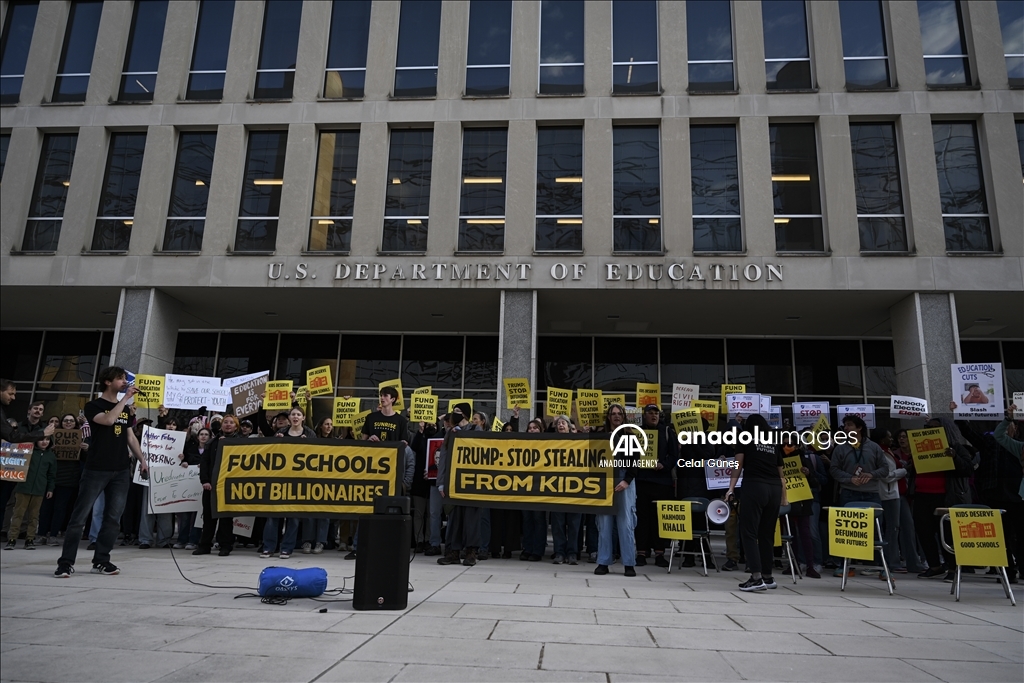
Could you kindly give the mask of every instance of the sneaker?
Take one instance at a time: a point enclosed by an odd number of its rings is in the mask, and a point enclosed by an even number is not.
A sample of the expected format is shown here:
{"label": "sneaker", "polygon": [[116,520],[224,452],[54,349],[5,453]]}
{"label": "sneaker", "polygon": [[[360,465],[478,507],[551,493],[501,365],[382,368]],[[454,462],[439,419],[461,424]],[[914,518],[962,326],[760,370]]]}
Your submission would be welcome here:
{"label": "sneaker", "polygon": [[322,554],[324,550],[324,544],[322,543],[316,543],[312,550],[313,555],[314,554]]}
{"label": "sneaker", "polygon": [[746,582],[739,584],[739,588],[741,591],[748,592],[763,591],[767,590],[767,586],[761,578],[749,578]]}
{"label": "sneaker", "polygon": [[655,566],[662,568],[669,568],[669,561],[665,558],[664,554],[659,554],[655,556],[655,563],[654,561]]}
{"label": "sneaker", "polygon": [[103,562],[94,564],[91,571],[92,573],[106,575],[110,576],[119,574],[120,572],[119,568],[109,562]]}
{"label": "sneaker", "polygon": [[901,566],[892,570],[892,573],[904,574],[908,574],[908,569],[905,567]]}
{"label": "sneaker", "polygon": [[291,556],[291,552],[282,551],[278,557],[282,560],[286,560],[290,558]]}
{"label": "sneaker", "polygon": [[223,557],[229,556],[231,553],[231,549],[222,547],[218,552],[218,556]]}
{"label": "sneaker", "polygon": [[631,566],[626,566],[624,570],[624,576],[629,577],[635,577],[636,575],[635,567]]}
{"label": "sneaker", "polygon": [[561,555],[556,555],[553,559],[553,564],[558,565],[563,564],[564,560],[565,561],[563,556]]}
{"label": "sneaker", "polygon": [[48,545],[53,546],[57,546],[62,545],[62,541],[61,541],[55,536],[50,536],[47,542]]}
{"label": "sneaker", "polygon": [[691,555],[684,556],[681,566],[685,568],[691,568],[696,566],[695,556]]}
{"label": "sneaker", "polygon": [[173,544],[172,548],[178,550],[185,549],[186,545],[179,542],[174,544]]}
{"label": "sneaker", "polygon": [[762,577],[762,581],[766,587],[766,588],[771,589],[777,589],[777,584],[771,576]]}
{"label": "sneaker", "polygon": [[636,566],[646,566],[647,564],[646,556],[639,554],[636,557]]}
{"label": "sneaker", "polygon": [[[834,570],[833,575],[835,577],[843,577],[843,572],[842,567],[839,567]],[[847,573],[847,577],[856,577],[856,569],[850,568]]]}
{"label": "sneaker", "polygon": [[309,542],[304,542],[301,547],[301,552],[304,554],[310,554],[312,551],[312,544]]}
{"label": "sneaker", "polygon": [[4,549],[7,550],[11,550],[15,549],[16,545],[16,539],[12,540],[9,540],[7,544],[5,545]]}
{"label": "sneaker", "polygon": [[197,548],[197,544],[193,543],[190,542],[185,545],[185,549],[188,550],[193,550]]}
{"label": "sneaker", "polygon": [[356,558],[356,551],[352,551],[348,553],[344,556],[345,561],[346,560],[355,560]]}
{"label": "sneaker", "polygon": [[[200,547],[193,550],[192,555],[196,556],[201,555],[211,554],[211,548],[206,548]],[[269,557],[269,553],[265,556]],[[262,553],[260,557],[263,557]]]}
{"label": "sneaker", "polygon": [[438,546],[431,546],[426,550],[422,553],[426,556],[436,556],[441,555],[441,548]]}
{"label": "sneaker", "polygon": [[450,565],[459,563],[459,552],[452,550],[436,560],[439,565]]}
{"label": "sneaker", "polygon": [[606,565],[599,565],[595,568],[594,575],[607,575],[609,572],[609,567]]}
{"label": "sneaker", "polygon": [[60,563],[54,573],[55,578],[69,578],[74,572],[73,566],[67,563]]}
{"label": "sneaker", "polygon": [[568,557],[567,564],[574,566],[578,565],[578,561],[576,555],[570,554]]}
{"label": "sneaker", "polygon": [[824,570],[825,569],[836,569],[838,565],[834,562],[830,560],[827,560],[823,565]]}
{"label": "sneaker", "polygon": [[24,549],[29,550],[35,549],[36,547],[34,542],[33,539],[25,539]]}
{"label": "sneaker", "polygon": [[861,571],[860,574],[863,576],[873,576],[877,575],[881,573],[881,568],[869,568]]}
{"label": "sneaker", "polygon": [[956,573],[953,571],[949,571],[943,579],[944,582],[951,583],[955,581],[956,577]]}
{"label": "sneaker", "polygon": [[942,576],[945,574],[945,570],[941,567],[933,567],[935,568],[930,568],[918,574],[918,578],[930,579]]}
{"label": "sneaker", "polygon": [[542,560],[543,559],[541,555],[535,554],[530,554],[528,560],[531,562],[538,562]]}
{"label": "sneaker", "polygon": [[264,559],[270,558],[272,556],[271,555],[270,551],[269,551],[264,550],[259,553],[259,558]]}
{"label": "sneaker", "polygon": [[821,579],[821,574],[816,570],[812,567],[808,567],[805,573],[805,577],[810,578]]}
{"label": "sneaker", "polygon": [[530,553],[528,551],[524,550],[520,553],[519,557],[519,561],[529,561],[530,557]]}
{"label": "sneaker", "polygon": [[722,567],[722,571],[736,571],[738,568],[738,564],[735,560],[729,559]]}
{"label": "sneaker", "polygon": [[476,557],[477,561],[484,561],[490,559],[490,551],[485,551],[487,552],[481,550],[476,553]]}
{"label": "sneaker", "polygon": [[467,550],[465,559],[462,561],[462,565],[469,567],[477,565],[477,554],[476,550],[470,549]]}
{"label": "sneaker", "polygon": [[588,556],[588,563],[596,563],[597,561],[597,553],[595,552],[591,552]]}
{"label": "sneaker", "polygon": [[[96,547],[96,542],[90,542],[87,547],[86,549],[89,550],[94,550]],[[146,547],[149,548],[148,544]]]}
{"label": "sneaker", "polygon": [[[138,547],[141,550],[146,550],[151,548],[151,545],[148,543],[140,543]],[[86,549],[92,549],[96,548],[94,543],[89,545],[90,546]]]}

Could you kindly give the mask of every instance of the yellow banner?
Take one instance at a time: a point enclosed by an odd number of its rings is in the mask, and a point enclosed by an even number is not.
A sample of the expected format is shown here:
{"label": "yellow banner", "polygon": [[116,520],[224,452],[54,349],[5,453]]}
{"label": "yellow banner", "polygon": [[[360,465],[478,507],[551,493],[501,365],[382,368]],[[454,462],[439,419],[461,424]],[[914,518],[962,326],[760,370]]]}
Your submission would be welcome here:
{"label": "yellow banner", "polygon": [[874,556],[874,543],[875,525],[873,508],[833,507],[829,508],[828,526],[829,530],[829,552],[832,556],[871,561]]}
{"label": "yellow banner", "polygon": [[524,378],[507,378],[503,380],[506,396],[506,407],[511,410],[516,407],[524,407],[529,408],[531,405],[529,380]]}
{"label": "yellow banner", "polygon": [[656,501],[659,536],[664,539],[679,540],[693,540],[691,501]]}
{"label": "yellow banner", "polygon": [[333,420],[336,426],[345,427],[352,427],[355,415],[359,412],[361,401],[359,398],[336,398],[334,402]]}
{"label": "yellow banner", "polygon": [[949,444],[943,427],[916,430],[908,430],[907,435],[916,472],[921,473],[937,472],[953,470],[955,466],[952,457],[946,454]]}
{"label": "yellow banner", "polygon": [[352,425],[354,434],[357,438],[361,438],[362,429],[365,421],[372,411],[368,410],[357,413],[353,416]]}
{"label": "yellow banner", "polygon": [[625,394],[612,394],[602,393],[602,417],[607,414],[607,410],[610,404],[616,403],[625,408],[626,404],[625,398]]}
{"label": "yellow banner", "polygon": [[139,389],[139,393],[135,395],[135,405],[139,408],[157,408],[163,404],[164,386],[165,376],[146,375],[140,374],[135,376],[135,386]]}
{"label": "yellow banner", "polygon": [[426,386],[420,387],[413,391],[413,395],[422,394],[432,395],[432,386]]}
{"label": "yellow banner", "polygon": [[959,508],[950,508],[953,543],[957,565],[1003,567],[1009,566],[1002,523],[1001,514],[998,510]]}
{"label": "yellow banner", "polygon": [[447,404],[446,413],[451,413],[456,405],[460,403],[468,403],[471,409],[471,414],[463,416],[468,420],[471,420],[472,416],[472,412],[474,401],[473,399],[463,398],[459,398],[455,399],[450,399]]}
{"label": "yellow banner", "polygon": [[393,407],[396,412],[404,411],[405,407],[403,396],[402,384],[400,379],[394,379],[381,382],[379,385],[378,391],[387,386],[395,387],[398,393],[397,401],[393,405]]}
{"label": "yellow banner", "polygon": [[397,495],[404,467],[400,467],[400,444],[376,444],[320,439],[304,439],[300,442],[290,442],[279,439],[245,439],[223,442],[217,459],[214,510],[214,517],[257,515],[280,517],[311,514],[316,517],[347,517],[372,513],[374,498]]}
{"label": "yellow banner", "polygon": [[701,412],[695,408],[690,408],[677,411],[672,413],[672,424],[677,433],[682,432],[699,432],[703,431],[703,426]]}
{"label": "yellow banner", "polygon": [[306,371],[307,385],[309,389],[310,396],[317,396],[333,394],[333,387],[330,366],[323,366],[315,368]]}
{"label": "yellow banner", "polygon": [[647,405],[653,405],[660,406],[660,385],[652,383],[638,383],[636,385],[636,407],[641,408]]}
{"label": "yellow banner", "polygon": [[746,393],[746,384],[721,384],[720,407],[720,413],[723,415],[727,414],[727,409],[726,394],[742,394]]}
{"label": "yellow banner", "polygon": [[502,432],[503,429],[506,423],[502,422],[495,414],[492,423],[490,432]]}
{"label": "yellow banner", "polygon": [[429,423],[434,423],[437,419],[437,409],[439,400],[438,396],[434,395],[413,393],[411,397],[410,408],[410,421],[416,423],[420,422]]}
{"label": "yellow banner", "polygon": [[290,380],[281,380],[277,381],[268,381],[266,387],[263,408],[268,411],[279,410],[290,410],[292,403],[291,394],[293,387],[293,382]]}
{"label": "yellow banner", "polygon": [[584,435],[464,432],[455,432],[447,481],[443,483],[446,497],[459,504],[534,510],[583,511],[600,514],[611,511],[614,484],[610,447],[606,435]]}
{"label": "yellow banner", "polygon": [[545,416],[556,417],[560,415],[569,415],[571,408],[573,391],[549,387],[547,391],[546,411]]}
{"label": "yellow banner", "polygon": [[708,421],[708,431],[717,429],[719,417],[719,409],[720,403],[715,401],[699,400],[693,400],[690,407],[699,410],[702,418]]}
{"label": "yellow banner", "polygon": [[578,389],[576,403],[578,417],[582,426],[597,427],[603,425],[604,419],[604,412],[602,409],[602,391],[598,390]]}
{"label": "yellow banner", "polygon": [[813,499],[813,494],[807,477],[803,474],[801,460],[799,456],[783,457],[783,472],[786,479],[786,489],[788,501],[791,503]]}

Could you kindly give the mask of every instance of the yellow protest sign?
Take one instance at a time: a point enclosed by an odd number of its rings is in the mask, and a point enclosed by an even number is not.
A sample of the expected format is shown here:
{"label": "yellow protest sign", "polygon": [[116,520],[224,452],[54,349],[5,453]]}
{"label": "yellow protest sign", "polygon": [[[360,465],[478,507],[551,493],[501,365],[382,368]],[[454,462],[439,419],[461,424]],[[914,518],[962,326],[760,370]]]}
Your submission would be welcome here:
{"label": "yellow protest sign", "polygon": [[818,419],[811,431],[812,434],[813,444],[817,450],[824,450],[824,444],[829,443],[830,438],[829,433],[831,429],[829,424],[827,415],[823,413]]}
{"label": "yellow protest sign", "polygon": [[287,410],[291,408],[292,403],[291,396],[293,385],[292,380],[279,380],[277,381],[268,381],[266,387],[263,406],[264,410],[272,411],[275,410]]}
{"label": "yellow protest sign", "polygon": [[774,540],[774,547],[780,547],[783,545],[781,533],[781,519],[777,519],[775,527]]}
{"label": "yellow protest sign", "polygon": [[873,538],[875,525],[873,508],[833,507],[829,508],[828,526],[829,532],[829,553],[834,556],[871,561],[874,556]]}
{"label": "yellow protest sign", "polygon": [[511,410],[516,407],[522,407],[529,408],[531,404],[530,399],[530,391],[529,380],[524,378],[507,378],[503,380],[506,396],[506,407]]}
{"label": "yellow protest sign", "polygon": [[604,421],[604,412],[602,409],[602,390],[579,389],[577,392],[576,407],[581,426],[596,427],[601,426]]}
{"label": "yellow protest sign", "polygon": [[471,414],[463,416],[468,420],[471,419],[474,400],[466,398],[458,398],[456,399],[449,399],[447,406],[446,413],[451,413],[456,405],[460,403],[468,403],[471,410]]}
{"label": "yellow protest sign", "polygon": [[726,394],[742,394],[746,393],[746,384],[721,384],[720,409],[720,413],[724,415],[727,414],[727,409]]}
{"label": "yellow protest sign", "polygon": [[952,508],[949,509],[956,562],[958,565],[1002,567],[1008,566],[1008,559],[1000,510],[990,509]]}
{"label": "yellow protest sign", "polygon": [[367,418],[371,413],[373,411],[367,410],[358,413],[354,415],[352,421],[353,433],[359,438],[364,424]]}
{"label": "yellow protest sign", "polygon": [[135,376],[135,385],[140,392],[135,396],[135,405],[139,408],[156,408],[163,404],[164,384],[164,376],[146,375],[140,374]]}
{"label": "yellow protest sign", "polygon": [[308,385],[303,385],[295,389],[296,398],[295,399],[305,415],[311,419],[311,400],[310,391]]}
{"label": "yellow protest sign", "polygon": [[626,404],[625,399],[625,394],[612,394],[602,393],[602,414],[606,416],[608,407],[613,403],[618,404],[624,408]]}
{"label": "yellow protest sign", "polygon": [[549,387],[547,390],[546,415],[552,417],[556,417],[560,415],[567,415],[571,412],[572,395],[573,391]]}
{"label": "yellow protest sign", "polygon": [[333,420],[336,427],[352,427],[354,417],[359,411],[361,399],[357,398],[336,398],[334,402]]}
{"label": "yellow protest sign", "polygon": [[307,384],[310,396],[317,396],[333,394],[333,387],[330,366],[323,366],[307,370],[306,374]]}
{"label": "yellow protest sign", "polygon": [[940,427],[915,430],[908,430],[907,435],[916,472],[921,473],[937,472],[953,470],[955,466],[952,457],[946,454],[949,445],[944,429]]}
{"label": "yellow protest sign", "polygon": [[664,539],[679,540],[693,540],[691,501],[656,501],[659,536]]}
{"label": "yellow protest sign", "polygon": [[636,465],[640,468],[653,469],[657,468],[658,459],[659,437],[659,429],[645,429],[643,430],[647,437],[647,446],[644,457],[641,462]]}
{"label": "yellow protest sign", "polygon": [[638,382],[636,385],[636,407],[641,408],[647,405],[653,405],[660,406],[660,385],[652,383],[642,383]]}
{"label": "yellow protest sign", "polygon": [[506,423],[503,422],[495,415],[493,419],[491,428],[490,432],[502,432],[503,429]]}
{"label": "yellow protest sign", "polygon": [[398,391],[398,397],[393,405],[394,411],[399,412],[403,411],[405,407],[403,396],[402,384],[400,379],[395,379],[382,382],[379,385],[378,392],[387,386],[392,386]]}
{"label": "yellow protest sign", "polygon": [[792,503],[806,500],[810,500],[814,497],[807,477],[803,474],[801,461],[799,456],[783,457],[783,471],[786,481],[786,490],[788,501]]}
{"label": "yellow protest sign", "polygon": [[423,394],[432,395],[432,386],[426,386],[420,387],[412,391],[413,395],[419,394]]}
{"label": "yellow protest sign", "polygon": [[708,429],[711,430],[717,428],[718,424],[719,407],[720,403],[715,401],[699,400],[693,400],[690,407],[699,410],[702,418],[708,421]]}
{"label": "yellow protest sign", "polygon": [[677,433],[682,432],[699,432],[703,431],[703,426],[701,412],[697,409],[693,408],[689,408],[673,412],[671,416],[673,426]]}
{"label": "yellow protest sign", "polygon": [[427,423],[434,423],[437,419],[437,410],[439,399],[437,395],[423,394],[419,394],[414,392],[411,397],[410,408],[410,421],[414,423],[422,422]]}

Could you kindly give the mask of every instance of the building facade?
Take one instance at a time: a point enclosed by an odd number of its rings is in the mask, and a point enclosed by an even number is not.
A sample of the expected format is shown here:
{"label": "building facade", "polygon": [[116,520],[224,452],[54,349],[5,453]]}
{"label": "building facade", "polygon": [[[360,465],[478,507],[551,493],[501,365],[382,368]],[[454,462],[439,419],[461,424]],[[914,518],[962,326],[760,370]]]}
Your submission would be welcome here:
{"label": "building facade", "polygon": [[[442,398],[469,397],[490,413],[505,404],[500,377],[528,377],[539,402],[546,386],[632,391],[636,382],[696,382],[711,397],[723,382],[740,382],[784,405],[796,399],[888,405],[889,393],[924,397],[938,407],[948,402],[950,362],[1004,362],[1007,392],[1024,391],[1024,22],[1019,2],[932,0],[916,2],[473,2],[147,1],[0,3],[3,28],[0,277],[3,373],[20,383],[23,398],[44,398],[76,413],[99,366],[111,362],[142,372],[234,375],[260,370],[301,381],[307,368],[331,364],[338,395],[372,396],[378,382],[400,376],[406,386],[431,385]],[[320,399],[313,412],[328,415],[329,399]]]}

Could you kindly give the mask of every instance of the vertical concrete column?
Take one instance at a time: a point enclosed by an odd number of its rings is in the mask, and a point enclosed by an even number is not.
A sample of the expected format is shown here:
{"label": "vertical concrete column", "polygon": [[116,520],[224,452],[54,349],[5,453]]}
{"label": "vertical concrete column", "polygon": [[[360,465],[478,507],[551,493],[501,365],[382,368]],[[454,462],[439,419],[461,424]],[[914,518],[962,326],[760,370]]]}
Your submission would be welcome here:
{"label": "vertical concrete column", "polygon": [[613,132],[611,119],[586,119],[584,126],[584,171],[583,194],[583,243],[584,251],[589,254],[611,254],[613,245]]}
{"label": "vertical concrete column", "polygon": [[159,289],[125,289],[121,293],[116,326],[113,338],[110,363],[137,373],[162,375],[172,371],[178,330],[180,303]]}
{"label": "vertical concrete column", "polygon": [[315,164],[311,162],[315,157],[317,145],[317,133],[315,123],[294,123],[289,126],[286,153],[283,190],[279,216],[276,251],[283,254],[297,254],[306,248],[309,228],[315,170]]}
{"label": "vertical concrete column", "polygon": [[822,189],[823,193],[824,244],[834,255],[847,256],[858,255],[860,250],[853,174],[851,141],[848,116],[843,115],[819,117],[819,129]]}
{"label": "vertical concrete column", "polygon": [[513,2],[510,90],[511,98],[532,98],[538,93],[540,9],[540,2]]}
{"label": "vertical concrete column", "polygon": [[105,2],[102,9],[86,98],[86,105],[103,105],[117,99],[134,6],[132,2]]}
{"label": "vertical concrete column", "polygon": [[917,2],[887,2],[889,17],[889,29],[891,34],[892,54],[890,62],[895,72],[892,76],[894,86],[899,86],[900,90],[925,90],[925,77],[919,16]]}
{"label": "vertical concrete column", "polygon": [[505,255],[530,256],[535,245],[536,221],[536,168],[537,130],[534,120],[513,120],[509,122],[508,137],[508,158],[506,180],[506,198]]}
{"label": "vertical concrete column", "polygon": [[233,17],[230,42],[222,101],[226,103],[233,102],[244,102],[251,97],[260,50],[264,12],[264,2],[257,0],[236,0]]}
{"label": "vertical concrete column", "polygon": [[[498,371],[498,391],[497,410],[502,420],[507,422],[513,411],[506,409],[507,399],[502,378],[524,377],[529,379],[531,391],[531,405],[535,403],[536,391],[537,327],[537,292],[533,290],[517,291],[503,290],[501,294],[499,332]],[[520,431],[525,431],[525,426],[532,416],[532,409],[520,408],[519,425]]]}
{"label": "vertical concrete column", "polygon": [[351,249],[352,255],[375,255],[381,244],[382,238],[390,138],[388,124],[384,122],[362,123],[360,130],[360,141],[357,165],[357,181],[355,195]]}
{"label": "vertical concrete column", "polygon": [[741,200],[745,252],[749,254],[774,254],[776,250],[773,195],[771,177],[770,144],[768,122],[764,117],[741,117],[737,126]]}
{"label": "vertical concrete column", "polygon": [[462,127],[460,121],[439,121],[434,124],[433,151],[430,196],[430,217],[428,225],[428,242],[427,253],[434,256],[449,255],[458,249],[459,214],[461,193],[461,175]]}
{"label": "vertical concrete column", "polygon": [[70,9],[70,3],[60,2],[42,2],[39,6],[23,79],[20,97],[21,104],[37,104],[51,99],[67,21]]}
{"label": "vertical concrete column", "polygon": [[326,2],[304,2],[302,10],[299,41],[296,58],[296,70],[293,91],[293,100],[303,102],[314,101],[322,92],[331,19],[332,3]]}
{"label": "vertical concrete column", "polygon": [[222,254],[233,248],[236,225],[244,168],[247,138],[244,125],[220,125],[218,129],[205,224],[202,250],[204,254]]}
{"label": "vertical concrete column", "polygon": [[948,411],[950,397],[950,365],[961,361],[955,297],[953,293],[913,293],[889,308],[895,359],[895,368],[898,394],[927,399],[932,414]]}
{"label": "vertical concrete column", "polygon": [[931,116],[927,114],[904,114],[898,121],[898,131],[901,136],[902,154],[906,168],[902,168],[906,192],[904,204],[907,217],[908,233],[917,254],[924,256],[944,256],[946,252],[937,173],[935,164],[934,141],[931,124]]}
{"label": "vertical concrete column", "polygon": [[169,3],[167,13],[153,102],[157,104],[171,104],[184,97],[194,42],[199,5],[198,0],[181,0]]}
{"label": "vertical concrete column", "polygon": [[839,8],[837,2],[810,2],[806,5],[809,10],[809,40],[811,49],[812,65],[815,75],[812,81],[821,91],[842,92],[845,88],[845,73]]}
{"label": "vertical concrete column", "polygon": [[33,191],[33,185],[41,153],[43,136],[37,128],[17,127],[11,130],[11,137],[4,172],[4,181],[0,186],[0,207],[2,207],[2,219],[0,223],[0,253],[8,254],[11,249],[20,250],[21,248]]}
{"label": "vertical concrete column", "polygon": [[611,17],[612,13],[611,2],[606,0],[600,2],[592,0],[584,4],[584,75],[585,91],[588,96],[609,96],[612,90],[612,36]]}
{"label": "vertical concrete column", "polygon": [[451,0],[442,3],[438,63],[437,99],[460,99],[464,93],[470,4],[468,0]]}
{"label": "vertical concrete column", "polygon": [[990,167],[985,179],[991,186],[988,194],[990,221],[993,233],[993,243],[997,251],[1000,247],[1005,255],[1024,256],[1024,233],[1021,229],[1021,218],[1024,214],[1024,195],[1019,177],[1021,173],[1021,161],[1013,144],[1006,144],[1016,138],[1015,121],[1013,113],[983,113],[979,128],[980,145],[988,152],[981,155],[983,163],[987,156]]}
{"label": "vertical concrete column", "polygon": [[144,255],[151,254],[163,245],[163,237],[175,161],[177,136],[174,126],[150,126],[147,131],[147,136],[129,248],[129,252],[134,255]]}
{"label": "vertical concrete column", "polygon": [[364,100],[387,100],[392,92],[394,81],[394,73],[397,57],[397,44],[401,3],[397,0],[376,0],[372,3],[368,39],[367,69],[364,90]]}
{"label": "vertical concrete column", "polygon": [[105,128],[97,126],[79,128],[75,159],[72,170],[58,250],[58,255],[78,255],[83,249],[90,249],[98,210],[99,198],[102,189],[107,158],[109,135]]}
{"label": "vertical concrete column", "polygon": [[741,94],[757,94],[766,92],[766,78],[761,2],[732,2],[733,15],[735,66],[738,89]]}
{"label": "vertical concrete column", "polygon": [[661,156],[662,170],[662,223],[663,243],[665,251],[676,257],[693,253],[691,172],[690,161],[689,118],[666,118],[662,121],[661,134],[662,152]]}
{"label": "vertical concrete column", "polygon": [[688,53],[686,11],[686,2],[663,1],[658,3],[659,45],[659,71],[661,87],[666,96],[685,96],[688,85]]}
{"label": "vertical concrete column", "polygon": [[971,1],[961,3],[964,9],[965,31],[969,49],[973,48],[972,57],[974,78],[982,87],[1003,89],[1008,88],[1008,77],[1006,69],[1003,44],[997,6],[996,2]]}

